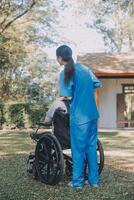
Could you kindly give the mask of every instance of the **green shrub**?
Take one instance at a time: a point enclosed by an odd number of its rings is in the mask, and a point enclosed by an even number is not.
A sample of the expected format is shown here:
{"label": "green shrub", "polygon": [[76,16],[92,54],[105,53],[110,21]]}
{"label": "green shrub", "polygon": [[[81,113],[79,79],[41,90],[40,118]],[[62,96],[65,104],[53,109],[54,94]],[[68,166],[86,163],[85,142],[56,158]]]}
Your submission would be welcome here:
{"label": "green shrub", "polygon": [[25,110],[29,117],[29,121],[31,125],[32,126],[33,126],[42,119],[45,114],[45,113],[47,109],[47,105],[39,104],[27,104],[25,108]]}
{"label": "green shrub", "polygon": [[0,103],[0,129],[2,129],[2,126],[5,122],[6,121],[4,115],[4,104],[2,103]]}
{"label": "green shrub", "polygon": [[28,103],[0,103],[0,128],[29,128],[33,126],[42,119],[45,114],[46,110],[47,110],[47,106],[46,104]]}
{"label": "green shrub", "polygon": [[9,117],[12,125],[13,124],[15,127],[20,128],[24,127],[24,113],[25,115],[24,111],[25,107],[24,109],[24,104],[14,104],[10,106],[9,109]]}

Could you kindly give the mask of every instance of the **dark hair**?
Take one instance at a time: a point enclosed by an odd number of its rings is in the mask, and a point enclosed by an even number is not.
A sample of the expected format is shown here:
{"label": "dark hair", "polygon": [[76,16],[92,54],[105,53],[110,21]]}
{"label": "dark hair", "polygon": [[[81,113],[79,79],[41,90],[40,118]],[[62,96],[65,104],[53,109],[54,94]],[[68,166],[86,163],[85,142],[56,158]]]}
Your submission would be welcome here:
{"label": "dark hair", "polygon": [[69,46],[65,45],[61,45],[63,46],[58,47],[56,51],[56,54],[57,58],[60,57],[64,60],[63,61],[67,62],[64,69],[64,76],[65,74],[64,79],[64,80],[67,86],[70,80],[73,76],[75,72],[74,61],[72,57],[72,50]]}

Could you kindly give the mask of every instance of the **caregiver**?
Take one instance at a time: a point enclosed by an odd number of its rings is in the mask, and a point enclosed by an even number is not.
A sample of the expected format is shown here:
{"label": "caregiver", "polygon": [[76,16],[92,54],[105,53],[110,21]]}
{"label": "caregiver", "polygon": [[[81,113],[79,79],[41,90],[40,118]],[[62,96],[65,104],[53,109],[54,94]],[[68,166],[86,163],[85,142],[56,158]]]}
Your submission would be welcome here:
{"label": "caregiver", "polygon": [[96,104],[94,94],[94,89],[100,87],[101,85],[100,81],[95,77],[90,68],[78,63],[75,64],[72,55],[72,51],[70,47],[65,45],[61,45],[63,46],[58,47],[56,51],[57,60],[60,65],[64,65],[64,70],[60,74],[60,97],[71,97],[70,106],[70,128],[71,146],[73,165],[73,172],[72,181],[68,185],[75,188],[79,189],[83,188],[84,184],[84,167],[85,155],[88,160],[88,184],[91,186],[98,187],[99,181],[96,146],[97,146],[98,131],[97,130],[97,122],[99,115]]}

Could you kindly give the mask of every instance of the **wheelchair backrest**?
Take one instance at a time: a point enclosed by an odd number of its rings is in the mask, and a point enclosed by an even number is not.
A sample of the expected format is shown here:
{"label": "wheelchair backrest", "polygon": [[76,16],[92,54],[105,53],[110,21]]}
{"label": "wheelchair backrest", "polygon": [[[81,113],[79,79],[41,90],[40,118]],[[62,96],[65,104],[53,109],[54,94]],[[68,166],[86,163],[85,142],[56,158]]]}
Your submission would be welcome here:
{"label": "wheelchair backrest", "polygon": [[69,122],[69,114],[65,112],[65,111],[60,108],[56,109],[56,110],[54,114],[53,121],[54,130],[54,134],[57,138],[61,145],[62,149],[66,149],[70,148],[70,137]]}

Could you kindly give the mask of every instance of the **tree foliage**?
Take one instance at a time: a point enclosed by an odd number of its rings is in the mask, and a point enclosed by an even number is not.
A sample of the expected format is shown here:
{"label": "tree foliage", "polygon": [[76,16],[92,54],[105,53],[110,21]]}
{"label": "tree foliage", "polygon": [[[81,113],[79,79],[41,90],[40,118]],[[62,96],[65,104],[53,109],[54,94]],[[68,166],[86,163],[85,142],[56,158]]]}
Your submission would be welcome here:
{"label": "tree foliage", "polygon": [[31,1],[25,0],[14,0],[16,1],[12,0],[11,1],[9,0],[1,0],[0,5],[0,34],[4,32],[9,27],[18,19],[27,14],[33,7],[36,3],[36,0],[29,0]]}
{"label": "tree foliage", "polygon": [[[94,20],[93,23],[88,23],[89,26],[96,29],[98,31],[103,35],[104,42],[107,47],[111,50],[120,52],[125,50],[132,51],[134,50],[134,1],[132,0],[96,0],[92,5],[92,15],[94,16]],[[89,6],[91,9],[91,3],[90,5],[88,4],[90,1],[85,0],[81,2],[86,4],[84,4],[88,10]]]}
{"label": "tree foliage", "polygon": [[[49,0],[43,1],[45,0],[16,0],[8,1],[2,0],[4,1],[0,1],[0,96],[2,101],[10,99],[12,100],[19,99],[25,100],[25,95],[29,96],[31,93],[31,99],[33,92],[35,95],[35,88],[42,91],[39,92],[42,99],[42,93],[44,90],[44,82],[48,82],[48,80],[44,80],[44,74],[46,74],[46,69],[48,69],[48,61],[46,53],[43,49],[47,46],[55,43],[57,34],[54,28],[54,23],[56,23],[55,17],[58,15],[56,10]],[[29,88],[31,92],[29,94]],[[36,92],[36,97],[38,94]],[[51,85],[51,81],[49,84]]]}

